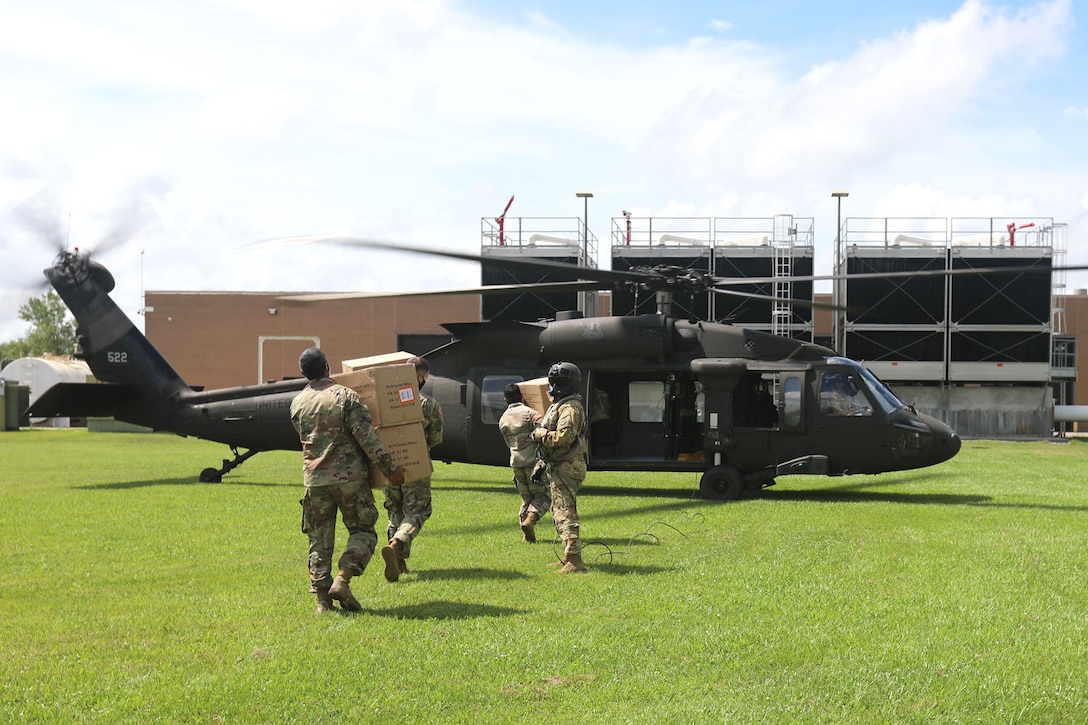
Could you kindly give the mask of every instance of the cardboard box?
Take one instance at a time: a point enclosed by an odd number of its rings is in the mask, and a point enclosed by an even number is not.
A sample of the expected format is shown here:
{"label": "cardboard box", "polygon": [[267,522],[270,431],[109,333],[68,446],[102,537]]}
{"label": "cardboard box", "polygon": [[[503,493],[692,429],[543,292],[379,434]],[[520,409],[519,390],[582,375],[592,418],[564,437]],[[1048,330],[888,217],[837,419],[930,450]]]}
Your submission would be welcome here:
{"label": "cardboard box", "polygon": [[332,376],[333,380],[358,392],[371,413],[372,423],[377,427],[422,421],[422,409],[415,370],[412,364],[399,364],[365,368]]}
{"label": "cardboard box", "polygon": [[523,381],[517,384],[522,393],[524,403],[538,412],[543,415],[551,405],[551,401],[547,393],[549,385],[547,377],[543,377],[525,381]]}
{"label": "cardboard box", "polygon": [[401,364],[405,363],[414,356],[411,353],[398,351],[396,352],[342,361],[342,372],[347,373],[367,368],[395,364]]}
{"label": "cardboard box", "polygon": [[[392,456],[396,464],[407,467],[405,482],[415,481],[429,477],[433,470],[422,422],[415,422],[407,424],[384,427],[377,429],[378,436],[386,449]],[[375,489],[389,486],[389,478],[373,464],[370,464],[370,486]]]}

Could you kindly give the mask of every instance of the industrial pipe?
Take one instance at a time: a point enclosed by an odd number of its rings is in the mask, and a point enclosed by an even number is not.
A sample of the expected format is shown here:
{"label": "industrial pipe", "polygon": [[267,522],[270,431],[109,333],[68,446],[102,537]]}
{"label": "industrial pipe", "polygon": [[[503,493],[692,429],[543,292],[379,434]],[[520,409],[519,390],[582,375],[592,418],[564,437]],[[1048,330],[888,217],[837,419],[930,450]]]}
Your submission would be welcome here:
{"label": "industrial pipe", "polygon": [[1054,405],[1054,422],[1088,422],[1088,405]]}

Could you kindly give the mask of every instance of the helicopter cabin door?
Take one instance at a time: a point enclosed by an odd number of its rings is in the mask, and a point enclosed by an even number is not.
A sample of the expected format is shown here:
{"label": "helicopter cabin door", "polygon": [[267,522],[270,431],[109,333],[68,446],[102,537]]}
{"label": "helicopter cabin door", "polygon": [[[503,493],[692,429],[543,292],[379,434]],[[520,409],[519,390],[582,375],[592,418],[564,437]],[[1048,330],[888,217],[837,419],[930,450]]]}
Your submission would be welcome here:
{"label": "helicopter cabin door", "polygon": [[689,371],[626,371],[594,370],[588,376],[587,403],[589,458],[590,467],[599,470],[622,470],[639,467],[648,462],[662,462],[661,470],[685,470],[690,467],[698,468],[702,447],[702,398],[700,389]]}

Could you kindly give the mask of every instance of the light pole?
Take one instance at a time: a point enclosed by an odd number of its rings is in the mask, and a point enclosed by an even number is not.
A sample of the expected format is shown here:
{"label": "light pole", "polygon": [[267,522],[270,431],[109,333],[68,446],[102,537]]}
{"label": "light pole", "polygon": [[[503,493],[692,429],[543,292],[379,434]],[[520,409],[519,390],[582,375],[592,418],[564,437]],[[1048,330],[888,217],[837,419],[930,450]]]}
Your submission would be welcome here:
{"label": "light pole", "polygon": [[[837,308],[843,305],[845,294],[845,279],[841,278],[843,271],[842,226],[841,214],[842,204],[842,199],[849,196],[849,192],[844,190],[832,191],[831,196],[837,200],[837,222],[835,244],[835,265],[832,304]],[[845,324],[844,313],[839,309],[834,309],[832,313],[833,317],[833,346],[839,354],[845,354]]]}
{"label": "light pole", "polygon": [[583,251],[588,254],[588,199],[594,196],[592,192],[584,191],[576,192],[576,197],[583,199],[584,203],[583,230]]}
{"label": "light pole", "polygon": [[[584,204],[583,223],[583,239],[580,264],[584,266],[588,266],[589,247],[588,242],[589,233],[588,228],[588,200],[594,196],[592,192],[586,191],[576,192],[576,197],[583,199]],[[579,294],[581,312],[587,315],[588,311],[590,297],[589,293],[585,292]]]}

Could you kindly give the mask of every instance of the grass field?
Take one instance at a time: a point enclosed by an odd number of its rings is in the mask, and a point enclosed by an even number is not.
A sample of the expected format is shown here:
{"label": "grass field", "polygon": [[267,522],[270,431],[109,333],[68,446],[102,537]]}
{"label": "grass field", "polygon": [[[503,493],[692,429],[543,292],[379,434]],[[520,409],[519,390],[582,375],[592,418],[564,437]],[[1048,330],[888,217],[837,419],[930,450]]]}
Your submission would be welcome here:
{"label": "grass field", "polygon": [[757,499],[725,504],[697,499],[695,475],[591,473],[580,499],[588,576],[559,576],[547,564],[556,559],[550,544],[524,545],[516,521],[517,499],[505,469],[439,463],[434,478],[434,515],[413,547],[412,571],[396,584],[386,583],[377,564],[351,583],[365,610],[360,615],[316,614],[305,571],[306,539],[299,531],[300,461],[298,453],[262,453],[214,485],[197,483],[197,472],[229,454],[224,446],[170,436],[34,430],[0,434],[0,542],[7,559],[0,572],[0,722],[143,722],[758,723],[1080,723],[1088,709],[1088,443],[967,441],[959,457],[934,469],[873,477],[789,477]]}

